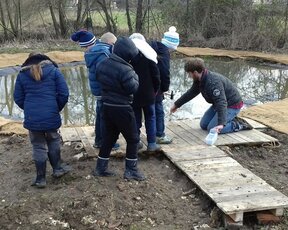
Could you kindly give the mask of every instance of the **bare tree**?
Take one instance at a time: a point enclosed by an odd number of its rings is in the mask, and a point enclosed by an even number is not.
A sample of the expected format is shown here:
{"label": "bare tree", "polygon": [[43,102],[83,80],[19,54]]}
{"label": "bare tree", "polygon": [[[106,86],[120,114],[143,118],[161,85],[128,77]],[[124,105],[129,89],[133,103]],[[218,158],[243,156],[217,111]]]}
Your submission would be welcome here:
{"label": "bare tree", "polygon": [[2,1],[0,1],[0,20],[1,24],[0,25],[3,29],[4,33],[4,39],[7,40],[8,40],[8,33],[9,29],[7,28],[6,23],[4,12],[4,7],[2,3]]}
{"label": "bare tree", "polygon": [[133,30],[131,19],[130,12],[130,7],[129,0],[126,0],[126,4],[125,8],[126,12],[127,21],[129,32],[129,34],[132,34]]}
{"label": "bare tree", "polygon": [[58,6],[59,20],[59,24],[60,28],[61,36],[64,37],[67,35],[68,29],[68,25],[66,16],[65,7],[64,9],[66,2],[66,0],[58,0]]}
{"label": "bare tree", "polygon": [[7,16],[8,16],[8,20],[11,28],[11,32],[13,33],[14,37],[18,38],[21,34],[19,30],[20,30],[20,22],[19,24],[20,18],[19,12],[20,6],[19,7],[20,1],[14,2],[16,1],[13,1],[5,0]]}
{"label": "bare tree", "polygon": [[48,0],[48,5],[50,12],[54,28],[55,32],[57,38],[60,37],[60,30],[59,25],[57,21],[53,6],[53,2],[52,1],[54,0]]}
{"label": "bare tree", "polygon": [[104,14],[104,17],[101,12],[102,11],[99,11],[106,25],[106,29],[111,32],[113,33],[117,33],[117,26],[114,16],[113,18],[113,13],[111,7],[112,0],[97,0],[96,1],[102,10]]}

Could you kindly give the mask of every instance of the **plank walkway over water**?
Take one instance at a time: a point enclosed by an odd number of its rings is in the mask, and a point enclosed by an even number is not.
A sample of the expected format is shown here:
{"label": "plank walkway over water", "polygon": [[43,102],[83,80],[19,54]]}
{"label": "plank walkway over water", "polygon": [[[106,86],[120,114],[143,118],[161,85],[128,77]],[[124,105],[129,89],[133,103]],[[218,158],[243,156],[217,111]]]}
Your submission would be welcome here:
{"label": "plank walkway over water", "polygon": [[[207,146],[204,142],[207,133],[199,128],[199,120],[179,120],[166,122],[166,134],[173,138],[173,143],[169,145],[162,145],[165,155],[178,167],[211,198],[224,213],[230,216],[233,220],[241,223],[245,212],[268,210],[279,216],[283,215],[283,209],[288,207],[288,198],[247,169],[243,167],[226,153],[217,147],[223,145],[232,145],[247,144],[251,145],[272,144],[278,142],[278,140],[255,129],[228,134],[219,135],[215,146]],[[61,128],[61,132],[63,141],[82,141],[84,148],[89,156],[96,156],[99,152],[92,147],[94,140],[94,126],[86,126],[84,127],[67,127]],[[125,152],[125,142],[122,136],[119,140],[122,149],[118,150],[120,152]],[[142,129],[141,138],[144,144],[147,144],[145,131]],[[250,124],[257,128],[264,129],[263,125],[251,121]]]}

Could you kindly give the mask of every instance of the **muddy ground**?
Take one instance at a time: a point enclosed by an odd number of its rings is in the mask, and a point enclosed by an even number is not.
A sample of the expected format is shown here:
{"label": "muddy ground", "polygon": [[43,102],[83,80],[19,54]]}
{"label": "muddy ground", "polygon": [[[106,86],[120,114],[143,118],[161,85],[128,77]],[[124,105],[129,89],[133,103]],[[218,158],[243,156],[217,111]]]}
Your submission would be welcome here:
{"label": "muddy ground", "polygon": [[[0,136],[0,182],[1,186],[0,193],[0,229],[78,229],[128,229],[132,230],[145,229],[169,230],[179,229],[183,230],[194,229],[224,229],[214,203],[203,193],[162,154],[151,156],[141,154],[139,166],[148,179],[144,182],[128,181],[123,180],[124,158],[111,158],[110,168],[116,170],[117,176],[113,178],[95,178],[90,174],[95,165],[95,159],[79,161],[73,160],[73,156],[80,151],[75,149],[75,144],[62,146],[62,156],[73,168],[72,172],[57,180],[51,177],[51,168],[48,164],[47,180],[48,186],[44,189],[36,189],[30,185],[35,176],[35,170],[31,155],[31,147],[27,136]],[[266,133],[279,139],[281,144],[279,147],[263,146],[252,147],[246,146],[237,146],[223,149],[228,150],[236,160],[286,195],[288,195],[287,177],[288,173],[288,156],[287,152],[288,142],[287,134],[282,134],[269,129]],[[288,223],[287,210],[280,224],[262,226],[257,224],[253,212],[244,217],[244,229],[288,229]]]}

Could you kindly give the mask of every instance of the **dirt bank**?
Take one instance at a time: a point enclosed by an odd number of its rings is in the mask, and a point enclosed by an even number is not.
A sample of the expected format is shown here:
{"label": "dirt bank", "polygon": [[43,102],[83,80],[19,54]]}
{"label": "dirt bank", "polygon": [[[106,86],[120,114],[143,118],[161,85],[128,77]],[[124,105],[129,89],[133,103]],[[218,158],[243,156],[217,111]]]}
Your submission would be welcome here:
{"label": "dirt bank", "polygon": [[[278,54],[273,54],[257,52],[241,51],[226,50],[206,48],[182,47],[178,47],[177,52],[181,53],[188,56],[210,56],[225,57],[229,57],[233,59],[250,59],[263,61],[281,64],[288,65],[288,55]],[[59,51],[46,52],[47,55],[58,63],[64,63],[76,61],[83,61],[83,52],[79,51],[69,51],[65,52]],[[28,55],[28,53],[18,53],[16,54],[0,54],[0,68],[8,67],[13,66],[20,65],[24,62]]]}

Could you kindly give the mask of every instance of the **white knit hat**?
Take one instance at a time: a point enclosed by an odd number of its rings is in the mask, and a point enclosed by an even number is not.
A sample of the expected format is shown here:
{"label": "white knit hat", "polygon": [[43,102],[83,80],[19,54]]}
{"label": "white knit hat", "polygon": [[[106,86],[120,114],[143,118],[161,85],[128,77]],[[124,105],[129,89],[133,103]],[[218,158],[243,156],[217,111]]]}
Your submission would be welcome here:
{"label": "white knit hat", "polygon": [[142,34],[138,33],[133,33],[132,36],[131,34],[129,38],[132,39],[139,39],[145,41],[147,40],[145,38]]}
{"label": "white knit hat", "polygon": [[145,38],[142,34],[138,33],[134,33],[128,38],[130,38],[138,49],[145,57],[154,62],[157,64],[158,62],[157,58],[157,54],[155,50],[146,42]]}
{"label": "white knit hat", "polygon": [[170,49],[176,50],[180,40],[179,39],[179,35],[176,31],[176,27],[175,26],[171,26],[169,29],[169,31],[164,33],[164,37],[163,37],[161,42]]}

